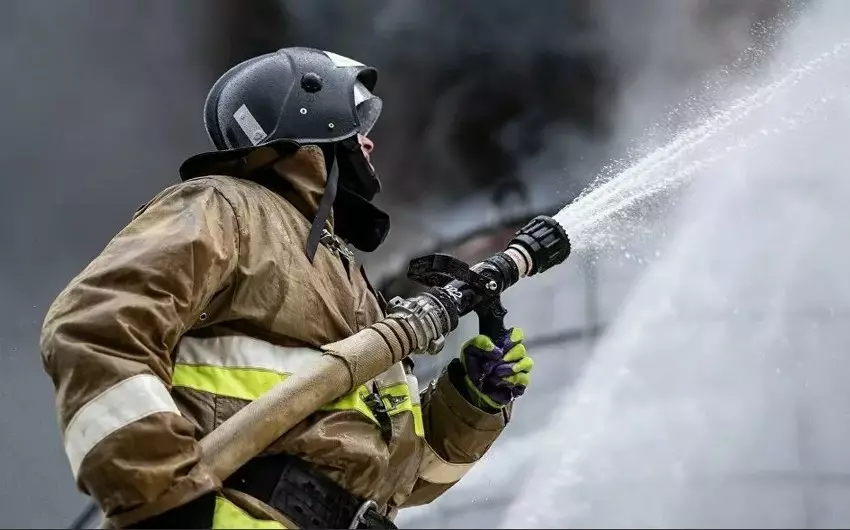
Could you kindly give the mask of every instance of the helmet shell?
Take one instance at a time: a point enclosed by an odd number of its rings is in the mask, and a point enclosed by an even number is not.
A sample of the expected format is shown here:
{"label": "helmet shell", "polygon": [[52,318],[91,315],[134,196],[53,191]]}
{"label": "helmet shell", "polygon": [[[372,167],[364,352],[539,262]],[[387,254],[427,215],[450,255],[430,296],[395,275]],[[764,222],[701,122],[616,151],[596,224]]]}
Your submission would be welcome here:
{"label": "helmet shell", "polygon": [[307,47],[294,47],[283,49],[247,60],[231,68],[214,84],[205,101],[204,119],[207,132],[216,149],[220,151],[238,150],[255,147],[279,140],[288,140],[302,145],[335,143],[370,130],[380,113],[381,101],[372,94],[377,81],[377,71],[356,61],[333,53]]}

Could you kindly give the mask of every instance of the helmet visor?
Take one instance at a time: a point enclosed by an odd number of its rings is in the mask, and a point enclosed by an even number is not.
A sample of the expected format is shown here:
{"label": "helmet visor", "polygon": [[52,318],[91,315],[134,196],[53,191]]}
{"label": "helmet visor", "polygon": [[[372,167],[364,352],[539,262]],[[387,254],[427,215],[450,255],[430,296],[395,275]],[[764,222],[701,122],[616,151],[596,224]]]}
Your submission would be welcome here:
{"label": "helmet visor", "polygon": [[360,124],[357,132],[363,135],[368,135],[376,123],[380,115],[382,108],[382,100],[366,88],[361,81],[357,81],[354,86],[354,101],[357,114]]}

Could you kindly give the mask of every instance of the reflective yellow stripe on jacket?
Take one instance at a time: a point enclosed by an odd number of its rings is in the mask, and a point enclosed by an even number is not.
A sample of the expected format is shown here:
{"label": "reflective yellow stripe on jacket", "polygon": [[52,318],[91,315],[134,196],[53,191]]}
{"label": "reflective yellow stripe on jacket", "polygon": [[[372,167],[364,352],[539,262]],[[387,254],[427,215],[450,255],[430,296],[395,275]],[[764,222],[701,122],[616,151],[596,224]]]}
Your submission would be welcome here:
{"label": "reflective yellow stripe on jacket", "polygon": [[256,519],[224,497],[218,496],[216,500],[215,508],[212,525],[212,530],[253,529],[261,530],[270,529],[286,529],[287,527],[275,521]]}
{"label": "reflective yellow stripe on jacket", "polygon": [[424,437],[424,430],[420,400],[418,389],[418,382],[414,375],[406,376],[406,381],[393,384],[385,387],[379,388],[379,392],[382,402],[388,413],[391,416],[404,412],[410,412],[414,417],[414,424],[415,434],[420,437]]}
{"label": "reflective yellow stripe on jacket", "polygon": [[184,337],[178,345],[172,378],[173,385],[251,401],[256,399],[291,374],[301,371],[323,354],[319,351],[307,348],[284,348],[255,338],[244,336],[224,336],[211,338]]}
{"label": "reflective yellow stripe on jacket", "polygon": [[[224,336],[209,338],[184,337],[178,346],[172,377],[172,386],[188,388],[213,394],[251,401],[255,400],[291,375],[302,371],[323,354],[320,350],[308,348],[278,346],[256,338],[244,336]],[[417,380],[414,376],[407,376],[399,363],[377,379],[378,393],[385,408],[390,416],[406,411],[414,415],[414,428],[418,436],[424,436]],[[379,421],[367,403],[367,399],[371,392],[368,386],[364,385],[320,409],[326,411],[357,411],[377,425]]]}
{"label": "reflective yellow stripe on jacket", "polygon": [[383,405],[389,416],[393,416],[405,412],[410,412],[414,418],[414,431],[417,436],[424,437],[424,428],[423,424],[418,381],[415,376],[406,374],[402,364],[398,363],[375,379],[377,390]]}

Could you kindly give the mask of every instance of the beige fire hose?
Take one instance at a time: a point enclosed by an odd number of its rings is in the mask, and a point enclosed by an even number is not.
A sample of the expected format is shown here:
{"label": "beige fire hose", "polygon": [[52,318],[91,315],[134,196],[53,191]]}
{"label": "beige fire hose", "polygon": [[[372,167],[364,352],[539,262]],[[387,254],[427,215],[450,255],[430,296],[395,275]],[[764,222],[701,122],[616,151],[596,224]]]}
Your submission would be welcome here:
{"label": "beige fire hose", "polygon": [[222,481],[265,449],[281,436],[324,405],[348,393],[382,373],[417,349],[408,337],[413,335],[408,321],[391,316],[345,339],[322,347],[325,353],[316,364],[302,374],[293,375],[231,417],[199,442],[203,452],[202,462]]}
{"label": "beige fire hose", "polygon": [[[442,304],[432,297],[425,295],[401,302],[386,318],[345,339],[322,347],[324,355],[313,365],[302,373],[291,376],[236,413],[200,441],[202,454],[201,462],[195,469],[223,481],[243,465],[262,452],[285,433],[326,404],[345,395],[382,373],[415,351],[434,353],[442,347],[442,339],[449,329],[442,329],[440,312],[444,310]],[[182,501],[179,492],[174,492],[175,501],[156,502],[155,512],[149,504],[112,518],[104,523],[104,528],[124,527],[146,519],[175,507]]]}

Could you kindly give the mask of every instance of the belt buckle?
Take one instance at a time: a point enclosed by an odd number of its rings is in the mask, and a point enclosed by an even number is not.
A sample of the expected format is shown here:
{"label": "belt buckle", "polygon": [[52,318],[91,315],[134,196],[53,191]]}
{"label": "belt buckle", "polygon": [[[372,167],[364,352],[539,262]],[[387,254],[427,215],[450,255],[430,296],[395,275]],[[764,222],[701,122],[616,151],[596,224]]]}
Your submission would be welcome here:
{"label": "belt buckle", "polygon": [[348,528],[351,529],[357,529],[361,523],[365,522],[364,518],[365,514],[369,509],[373,509],[377,511],[377,504],[372,500],[367,500],[361,504],[354,516]]}

